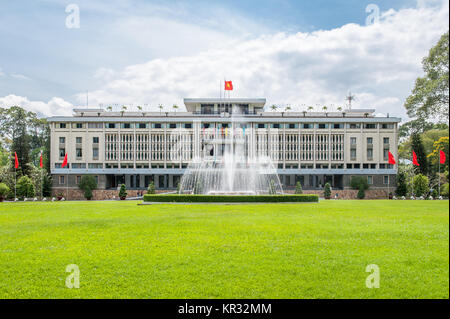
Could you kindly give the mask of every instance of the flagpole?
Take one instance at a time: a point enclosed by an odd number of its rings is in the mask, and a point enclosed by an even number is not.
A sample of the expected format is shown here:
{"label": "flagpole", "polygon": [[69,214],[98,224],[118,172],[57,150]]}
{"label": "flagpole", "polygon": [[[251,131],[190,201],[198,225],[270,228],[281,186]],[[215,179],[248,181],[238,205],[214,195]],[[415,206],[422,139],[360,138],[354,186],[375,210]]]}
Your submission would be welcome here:
{"label": "flagpole", "polygon": [[439,166],[438,181],[438,186],[439,184],[438,189],[438,193],[440,198],[440,168],[441,162],[440,164],[440,159],[439,157],[439,162],[438,166],[439,164],[438,168]]}

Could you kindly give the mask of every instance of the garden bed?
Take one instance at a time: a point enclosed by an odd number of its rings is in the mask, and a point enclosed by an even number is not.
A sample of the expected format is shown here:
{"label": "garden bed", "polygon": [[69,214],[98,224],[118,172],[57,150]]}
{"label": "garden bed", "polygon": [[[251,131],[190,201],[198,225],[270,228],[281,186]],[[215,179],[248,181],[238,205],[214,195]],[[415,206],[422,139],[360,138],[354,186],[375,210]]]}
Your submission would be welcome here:
{"label": "garden bed", "polygon": [[196,195],[174,194],[167,195],[147,194],[144,197],[144,202],[166,202],[189,203],[226,203],[267,202],[318,202],[319,199],[318,195],[312,194],[290,195]]}

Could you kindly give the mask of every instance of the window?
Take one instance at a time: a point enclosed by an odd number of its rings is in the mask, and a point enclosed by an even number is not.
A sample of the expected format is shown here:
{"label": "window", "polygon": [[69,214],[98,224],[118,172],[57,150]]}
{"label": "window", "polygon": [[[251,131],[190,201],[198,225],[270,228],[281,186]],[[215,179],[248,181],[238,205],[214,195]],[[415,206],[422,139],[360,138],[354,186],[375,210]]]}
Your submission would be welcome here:
{"label": "window", "polygon": [[116,123],[107,123],[106,126],[107,127],[105,128],[112,129],[116,128]]}
{"label": "window", "polygon": [[140,129],[144,129],[148,128],[148,127],[147,123],[137,123],[136,126],[136,128]]}
{"label": "window", "polygon": [[372,185],[373,183],[373,176],[367,176],[367,181],[369,185]]}
{"label": "window", "polygon": [[202,126],[202,128],[206,129],[210,128],[210,123],[203,123]]}
{"label": "window", "polygon": [[76,183],[77,185],[80,184],[81,180],[81,176],[76,176]]}
{"label": "window", "polygon": [[82,142],[82,137],[76,137],[76,142],[77,144],[81,144]]}
{"label": "window", "polygon": [[177,128],[177,124],[175,123],[170,123],[169,126],[170,129],[174,129]]}
{"label": "window", "polygon": [[61,129],[65,129],[66,127],[66,123],[59,123],[59,128]]}
{"label": "window", "polygon": [[311,123],[304,123],[303,125],[302,123],[302,128],[305,129],[312,129],[313,128]]}
{"label": "window", "polygon": [[65,184],[65,176],[59,176],[59,183],[60,185]]}
{"label": "window", "polygon": [[348,129],[359,129],[361,128],[361,124],[359,123],[348,123],[347,126]]}
{"label": "window", "polygon": [[65,153],[65,148],[60,148],[59,151],[59,157],[62,158],[64,157],[66,152]]}
{"label": "window", "polygon": [[372,160],[373,158],[373,149],[369,148],[371,149],[367,149],[367,158],[368,160]]}
{"label": "window", "polygon": [[262,123],[258,123],[257,126],[257,128],[262,129],[266,128],[266,125]]}
{"label": "window", "polygon": [[99,149],[97,148],[93,148],[93,158],[94,160],[98,159],[99,153]]}
{"label": "window", "polygon": [[381,124],[381,128],[384,129],[392,129],[394,128],[394,124],[389,124],[383,123],[385,124]]}
{"label": "window", "polygon": [[326,129],[328,128],[328,124],[324,123],[319,123],[317,126],[318,129]]}
{"label": "window", "polygon": [[59,143],[61,144],[65,144],[65,137],[59,137]]}
{"label": "window", "polygon": [[99,142],[99,137],[93,137],[93,142],[94,144],[98,144]]}
{"label": "window", "polygon": [[334,123],[333,125],[333,129],[343,129],[344,127],[345,126],[341,123]]}
{"label": "window", "polygon": [[84,128],[83,127],[83,124],[81,123],[76,123],[75,126],[75,128],[80,129]]}
{"label": "window", "polygon": [[356,145],[356,137],[351,137],[350,140],[350,144],[352,145]]}
{"label": "window", "polygon": [[94,176],[95,181],[98,186],[98,176]]}
{"label": "window", "polygon": [[88,123],[88,128],[103,128],[103,123]]}
{"label": "window", "polygon": [[82,149],[80,148],[76,148],[76,156],[77,158],[81,158],[82,156]]}
{"label": "window", "polygon": [[377,128],[377,124],[369,123],[367,124],[365,124],[364,127],[366,129],[375,129]]}
{"label": "window", "polygon": [[101,169],[103,168],[103,164],[101,163],[89,163],[88,166],[89,169]]}
{"label": "window", "polygon": [[121,128],[124,129],[129,129],[133,128],[132,123],[121,123]]}
{"label": "window", "polygon": [[360,169],[360,164],[358,163],[356,164],[354,164],[353,168],[356,169]]}
{"label": "window", "polygon": [[191,129],[192,128],[192,124],[190,123],[185,123],[184,126],[185,129]]}
{"label": "window", "polygon": [[280,129],[281,127],[281,125],[277,123],[278,124],[273,124],[272,123],[271,128],[277,129]]}
{"label": "window", "polygon": [[356,149],[352,149],[351,148],[350,153],[351,160],[356,160]]}
{"label": "window", "polygon": [[385,175],[384,177],[383,175],[383,184],[387,185],[388,183],[389,185],[389,176]]}
{"label": "window", "polygon": [[158,129],[159,129],[163,128],[161,123],[153,123],[152,126],[153,128]]}
{"label": "window", "polygon": [[384,149],[383,152],[383,158],[384,160],[388,160],[388,157],[389,149]]}
{"label": "window", "polygon": [[383,140],[384,145],[385,144],[389,144],[389,137],[384,137]]}
{"label": "window", "polygon": [[373,143],[373,138],[372,137],[368,137],[367,139],[367,143],[368,145],[372,145]]}
{"label": "window", "polygon": [[298,128],[298,124],[295,124],[292,123],[288,124],[288,126],[289,129],[294,129]]}

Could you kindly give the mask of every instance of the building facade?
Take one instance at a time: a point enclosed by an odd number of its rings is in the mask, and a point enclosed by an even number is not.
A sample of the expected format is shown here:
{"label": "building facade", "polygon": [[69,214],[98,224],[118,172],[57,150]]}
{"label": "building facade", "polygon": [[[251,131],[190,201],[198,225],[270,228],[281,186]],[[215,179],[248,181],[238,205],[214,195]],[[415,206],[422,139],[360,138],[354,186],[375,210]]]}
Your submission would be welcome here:
{"label": "building facade", "polygon": [[[269,156],[277,169],[284,189],[290,191],[299,181],[305,191],[321,191],[325,183],[329,182],[334,190],[349,190],[352,176],[362,176],[367,179],[371,189],[388,190],[395,187],[396,165],[387,164],[389,150],[397,159],[398,125],[401,119],[392,117],[375,117],[373,109],[356,109],[337,112],[292,112],[264,111],[265,99],[205,99],[183,99],[187,112],[114,112],[101,109],[74,109],[74,116],[64,117],[59,116],[48,118],[51,129],[51,170],[54,192],[68,192],[77,190],[82,175],[95,175],[99,189],[115,191],[123,183],[131,190],[145,190],[152,180],[158,190],[175,190],[180,179],[190,162],[195,158],[220,155],[226,140],[238,135],[245,138],[245,152],[249,157]],[[67,152],[69,164],[64,168],[60,167]]]}

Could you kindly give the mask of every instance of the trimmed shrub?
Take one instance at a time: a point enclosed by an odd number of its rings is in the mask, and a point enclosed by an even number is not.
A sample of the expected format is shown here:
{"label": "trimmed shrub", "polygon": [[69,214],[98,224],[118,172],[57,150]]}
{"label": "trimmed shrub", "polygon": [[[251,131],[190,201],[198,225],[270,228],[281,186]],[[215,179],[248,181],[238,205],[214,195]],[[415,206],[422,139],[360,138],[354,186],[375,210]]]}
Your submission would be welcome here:
{"label": "trimmed shrub", "polygon": [[83,175],[79,184],[79,188],[84,191],[84,197],[89,200],[92,198],[92,190],[96,189],[97,188],[97,184],[94,177],[90,175]]}
{"label": "trimmed shrub", "polygon": [[359,190],[362,186],[364,190],[367,190],[369,187],[368,183],[367,178],[366,178],[362,176],[353,176],[351,180],[350,185],[353,189],[358,190]]}
{"label": "trimmed shrub", "polygon": [[421,174],[419,174],[413,177],[413,188],[414,194],[416,197],[425,196],[428,194],[429,190],[429,179],[425,176]]}
{"label": "trimmed shrub", "polygon": [[397,186],[395,192],[396,195],[399,196],[407,196],[408,190],[408,188],[406,180],[406,176],[404,172],[400,170],[397,176]]}
{"label": "trimmed shrub", "polygon": [[357,198],[360,199],[364,199],[365,197],[365,192],[364,185],[360,185],[360,187],[357,194]]}
{"label": "trimmed shrub", "polygon": [[6,198],[10,191],[10,188],[4,183],[0,183],[0,201],[1,201],[5,198]]}
{"label": "trimmed shrub", "polygon": [[155,194],[155,186],[153,181],[151,181],[148,186],[147,193],[148,194]]}
{"label": "trimmed shrub", "polygon": [[299,181],[296,183],[295,194],[302,194],[303,192],[301,183]]}
{"label": "trimmed shrub", "polygon": [[21,176],[17,182],[16,191],[17,196],[20,198],[27,198],[34,197],[35,195],[35,189],[33,184],[31,180],[28,176]]}
{"label": "trimmed shrub", "polygon": [[318,196],[313,194],[299,195],[191,195],[179,194],[157,195],[150,195],[146,194],[144,197],[144,202],[215,202],[219,203],[228,202],[318,202],[319,200]]}
{"label": "trimmed shrub", "polygon": [[120,199],[125,199],[127,195],[126,188],[125,184],[121,184],[121,185],[118,196],[119,196]]}
{"label": "trimmed shrub", "polygon": [[324,195],[325,199],[330,199],[331,195],[331,185],[328,183],[326,183],[324,187]]}

